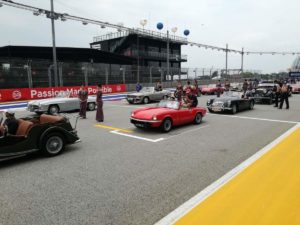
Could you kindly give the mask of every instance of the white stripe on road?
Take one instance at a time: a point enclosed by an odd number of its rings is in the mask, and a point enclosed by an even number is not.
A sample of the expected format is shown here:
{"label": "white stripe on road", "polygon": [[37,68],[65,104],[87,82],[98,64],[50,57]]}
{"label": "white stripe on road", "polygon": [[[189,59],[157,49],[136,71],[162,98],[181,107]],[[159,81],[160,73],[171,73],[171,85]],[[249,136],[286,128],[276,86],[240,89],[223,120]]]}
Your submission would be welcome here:
{"label": "white stripe on road", "polygon": [[238,116],[224,115],[211,113],[207,113],[207,115],[220,116],[225,117],[238,118],[242,119],[257,120],[263,121],[274,122],[285,123],[296,124],[300,123],[298,121],[294,121],[278,120],[274,119],[260,118],[254,117]]}
{"label": "white stripe on road", "polygon": [[213,194],[239,174],[256,161],[272,149],[283,140],[291,134],[300,127],[300,123],[296,123],[298,124],[288,130],[283,134],[272,142],[263,148],[252,156],[230,171],[222,177],[207,187],[189,200],[170,213],[165,217],[156,223],[154,225],[169,225],[173,224],[189,212],[194,208],[200,204],[210,196]]}
{"label": "white stripe on road", "polygon": [[184,134],[196,131],[204,128],[209,127],[209,125],[204,125],[206,126],[202,126],[198,128],[189,130],[181,133],[180,134],[172,135],[169,137],[165,138],[165,140],[173,138]]}
{"label": "white stripe on road", "polygon": [[138,136],[129,134],[121,133],[118,130],[112,131],[109,132],[115,134],[128,137],[141,140],[150,142],[155,143],[159,142],[164,140],[164,138],[154,139],[145,138]]}

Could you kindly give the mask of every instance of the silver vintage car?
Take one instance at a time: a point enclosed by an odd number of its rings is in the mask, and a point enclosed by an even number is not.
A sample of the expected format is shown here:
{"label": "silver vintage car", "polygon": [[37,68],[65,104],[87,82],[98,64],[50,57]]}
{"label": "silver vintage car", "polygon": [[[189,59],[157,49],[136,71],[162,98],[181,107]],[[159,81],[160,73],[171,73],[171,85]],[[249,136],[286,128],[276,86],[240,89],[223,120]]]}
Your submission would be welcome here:
{"label": "silver vintage car", "polygon": [[141,103],[148,104],[149,102],[158,101],[163,100],[161,99],[166,99],[171,96],[171,91],[167,90],[163,90],[161,91],[155,90],[155,87],[143,87],[140,92],[132,93],[128,94],[126,98],[127,102],[131,104],[136,104]]}
{"label": "silver vintage car", "polygon": [[[44,113],[48,113],[52,115],[61,112],[79,110],[80,106],[79,99],[76,97],[71,97],[69,92],[60,92],[55,98],[51,98],[40,100],[36,100],[28,102],[27,110],[31,112],[34,112],[38,114]],[[95,110],[96,106],[96,97],[92,96],[89,96],[88,99],[87,109],[91,111]]]}

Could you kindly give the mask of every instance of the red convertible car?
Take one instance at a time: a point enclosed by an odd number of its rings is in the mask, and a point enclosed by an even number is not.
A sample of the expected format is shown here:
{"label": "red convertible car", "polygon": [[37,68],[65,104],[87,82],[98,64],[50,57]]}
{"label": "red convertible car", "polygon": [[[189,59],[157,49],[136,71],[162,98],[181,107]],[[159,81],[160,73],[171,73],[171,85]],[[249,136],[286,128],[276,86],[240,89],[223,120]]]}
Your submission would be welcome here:
{"label": "red convertible car", "polygon": [[215,86],[217,85],[213,84],[211,84],[207,86],[202,86],[201,91],[202,95],[210,95],[217,94],[218,90],[222,93],[224,92],[225,88],[223,87],[219,88]]}
{"label": "red convertible car", "polygon": [[300,92],[300,84],[299,83],[297,84],[292,84],[290,85],[292,89],[292,93],[295,94],[297,93],[298,95]]}
{"label": "red convertible car", "polygon": [[207,113],[205,108],[196,107],[192,108],[186,108],[182,107],[178,101],[170,100],[163,100],[155,107],[138,109],[132,112],[131,118],[131,122],[138,128],[161,128],[162,131],[167,132],[171,130],[173,126],[177,126],[191,123],[200,124],[202,121],[203,116]]}

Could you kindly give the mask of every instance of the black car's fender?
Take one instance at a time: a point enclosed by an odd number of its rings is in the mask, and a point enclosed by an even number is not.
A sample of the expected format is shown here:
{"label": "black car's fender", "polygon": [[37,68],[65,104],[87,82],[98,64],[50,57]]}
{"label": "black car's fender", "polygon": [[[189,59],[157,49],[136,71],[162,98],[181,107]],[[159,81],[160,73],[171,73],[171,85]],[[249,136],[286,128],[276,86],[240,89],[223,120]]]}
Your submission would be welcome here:
{"label": "black car's fender", "polygon": [[79,139],[75,133],[72,133],[60,127],[50,127],[44,131],[40,137],[39,142],[40,149],[43,143],[44,138],[48,136],[51,133],[58,133],[62,134],[65,139],[66,142],[69,143],[73,143],[77,141]]}

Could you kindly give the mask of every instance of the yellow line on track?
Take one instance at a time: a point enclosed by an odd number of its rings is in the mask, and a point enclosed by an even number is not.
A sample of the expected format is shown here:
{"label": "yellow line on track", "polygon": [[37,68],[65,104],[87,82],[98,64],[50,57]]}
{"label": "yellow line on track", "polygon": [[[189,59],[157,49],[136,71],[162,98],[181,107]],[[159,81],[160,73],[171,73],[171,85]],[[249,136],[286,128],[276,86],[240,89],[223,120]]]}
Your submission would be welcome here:
{"label": "yellow line on track", "polygon": [[120,131],[126,133],[133,133],[133,131],[125,129],[119,128],[114,127],[105,125],[96,124],[95,127],[106,129],[115,130],[116,131]]}
{"label": "yellow line on track", "polygon": [[296,130],[259,159],[205,200],[176,222],[175,225],[272,225],[300,225],[300,127]]}

